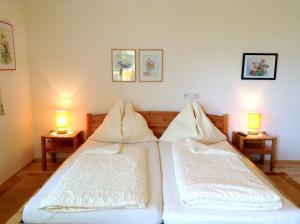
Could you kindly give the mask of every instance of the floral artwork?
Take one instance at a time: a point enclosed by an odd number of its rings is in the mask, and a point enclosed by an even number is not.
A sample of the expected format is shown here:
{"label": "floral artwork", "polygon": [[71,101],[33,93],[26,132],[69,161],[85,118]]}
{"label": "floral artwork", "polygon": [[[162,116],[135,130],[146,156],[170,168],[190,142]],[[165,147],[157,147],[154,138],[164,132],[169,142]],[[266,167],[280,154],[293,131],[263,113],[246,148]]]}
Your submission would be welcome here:
{"label": "floral artwork", "polygon": [[142,58],[143,64],[142,64],[144,69],[143,70],[143,75],[148,76],[153,76],[158,75],[159,71],[160,64],[159,61],[159,57],[156,55],[143,55]]}
{"label": "floral artwork", "polygon": [[266,75],[270,66],[270,65],[266,63],[266,59],[262,58],[263,59],[253,60],[249,60],[248,62],[249,66],[247,68],[247,73],[252,76],[262,76]]}
{"label": "floral artwork", "polygon": [[112,80],[114,81],[127,82],[134,81],[136,80],[135,75],[135,63],[136,59],[135,50],[119,49],[113,49],[112,52]]}
{"label": "floral artwork", "polygon": [[157,66],[155,61],[153,60],[149,57],[148,57],[145,63],[146,73],[147,74],[154,70]]}
{"label": "floral artwork", "polygon": [[5,64],[9,64],[12,60],[12,59],[9,47],[9,43],[6,38],[6,35],[2,32],[0,32],[0,41],[1,51],[0,49],[2,61]]}
{"label": "floral artwork", "polygon": [[12,25],[5,22],[1,22],[0,20],[0,70],[11,70],[15,69],[15,59],[14,50],[13,33],[13,29]]}
{"label": "floral artwork", "polygon": [[139,71],[140,77],[139,81],[162,81],[163,75],[163,50],[159,49],[153,49],[155,50],[147,49],[142,49],[144,50],[139,50],[139,59],[140,67]]}
{"label": "floral artwork", "polygon": [[277,54],[263,54],[245,53],[243,56],[243,64],[242,75],[242,79],[272,79],[276,79]]}

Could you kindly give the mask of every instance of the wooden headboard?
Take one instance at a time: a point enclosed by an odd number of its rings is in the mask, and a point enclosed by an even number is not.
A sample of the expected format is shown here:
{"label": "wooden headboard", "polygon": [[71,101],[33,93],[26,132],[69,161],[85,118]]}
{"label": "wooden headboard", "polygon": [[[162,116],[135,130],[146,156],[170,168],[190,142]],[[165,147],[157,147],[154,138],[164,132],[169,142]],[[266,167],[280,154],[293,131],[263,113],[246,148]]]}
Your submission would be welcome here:
{"label": "wooden headboard", "polygon": [[[146,120],[150,129],[152,130],[155,136],[159,138],[163,133],[166,129],[170,123],[176,116],[179,112],[171,111],[142,111],[144,112],[139,112]],[[106,115],[107,114],[92,114],[88,113],[87,116],[87,137],[89,137],[97,128],[103,121]],[[221,130],[228,138],[228,117],[227,113],[222,115],[207,115],[209,118],[219,130]]]}

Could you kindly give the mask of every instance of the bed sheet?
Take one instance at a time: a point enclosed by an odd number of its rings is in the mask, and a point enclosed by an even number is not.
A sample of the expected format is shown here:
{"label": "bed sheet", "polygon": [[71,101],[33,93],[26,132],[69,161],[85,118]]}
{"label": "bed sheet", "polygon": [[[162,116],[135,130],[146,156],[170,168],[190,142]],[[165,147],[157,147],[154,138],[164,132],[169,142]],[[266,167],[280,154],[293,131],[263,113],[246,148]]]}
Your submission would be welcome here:
{"label": "bed sheet", "polygon": [[[37,194],[33,196],[25,206],[23,213],[23,221],[27,224],[40,223],[55,224],[53,223],[68,224],[70,223],[75,224],[102,224],[100,223],[111,224],[154,224],[161,223],[162,219],[162,202],[161,181],[158,146],[157,142],[147,142],[143,143],[139,143],[133,144],[142,146],[147,149],[148,155],[148,166],[149,190],[150,194],[149,199],[149,203],[145,209],[138,208],[136,209],[106,209],[94,211],[67,213],[57,213],[49,212],[43,209],[39,209],[38,206],[41,199],[45,197],[57,183],[62,176],[70,167],[78,154],[82,151],[82,147],[77,150],[72,156],[67,159],[40,190]],[[88,140],[83,144],[90,144],[90,140]],[[103,142],[103,146],[109,144]]]}
{"label": "bed sheet", "polygon": [[[283,196],[256,170],[252,167],[248,166],[255,174],[259,178],[281,195],[283,204],[283,209],[272,211],[233,211],[209,209],[199,209],[185,208],[181,205],[174,175],[172,151],[172,143],[160,142],[159,147],[161,159],[162,178],[163,186],[163,219],[165,224],[207,224],[205,223],[214,224],[269,224],[284,224],[282,223],[296,224],[300,224],[300,211],[296,206]],[[213,145],[216,147],[238,153],[227,141],[224,141]]]}

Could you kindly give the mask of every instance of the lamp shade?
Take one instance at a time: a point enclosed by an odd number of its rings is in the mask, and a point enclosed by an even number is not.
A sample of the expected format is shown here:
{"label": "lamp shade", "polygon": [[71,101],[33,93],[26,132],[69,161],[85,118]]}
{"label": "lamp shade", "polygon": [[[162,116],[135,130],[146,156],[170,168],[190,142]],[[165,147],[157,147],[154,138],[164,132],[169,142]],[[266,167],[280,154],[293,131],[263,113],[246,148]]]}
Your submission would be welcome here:
{"label": "lamp shade", "polygon": [[260,127],[261,118],[261,114],[256,112],[251,112],[249,113],[248,114],[248,128],[251,129],[259,129]]}
{"label": "lamp shade", "polygon": [[56,112],[56,124],[57,132],[60,133],[66,133],[67,131],[67,130],[69,123],[69,112],[65,110],[59,110],[57,111]]}

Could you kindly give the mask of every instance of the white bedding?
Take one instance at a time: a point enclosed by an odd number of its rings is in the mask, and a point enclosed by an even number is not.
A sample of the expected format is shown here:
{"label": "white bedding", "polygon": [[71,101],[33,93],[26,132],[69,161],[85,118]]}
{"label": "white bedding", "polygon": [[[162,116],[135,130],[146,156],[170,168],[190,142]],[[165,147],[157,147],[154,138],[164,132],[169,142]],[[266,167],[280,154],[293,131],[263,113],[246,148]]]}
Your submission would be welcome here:
{"label": "white bedding", "polygon": [[[123,209],[119,208],[113,209],[108,209],[93,211],[78,212],[70,213],[56,213],[38,208],[41,201],[57,184],[61,178],[70,168],[75,159],[81,151],[88,149],[87,144],[91,144],[88,140],[79,150],[66,161],[62,165],[55,173],[35,196],[30,199],[30,200],[25,206],[23,213],[23,221],[26,223],[62,223],[66,224],[70,223],[77,224],[81,223],[90,224],[98,223],[113,224],[124,224],[128,223],[137,224],[141,223],[148,224],[152,224],[161,223],[162,211],[162,206],[161,181],[159,161],[158,147],[156,142],[150,142],[131,144],[132,145],[140,146],[146,148],[148,156],[147,164],[148,168],[149,196],[149,201],[146,208],[129,208]],[[104,147],[108,143],[101,143]]]}
{"label": "white bedding", "polygon": [[195,208],[221,209],[228,210],[273,210],[280,209],[282,205],[280,197],[265,184],[261,181],[255,175],[245,164],[240,156],[233,152],[230,152],[221,148],[214,147],[207,149],[208,146],[203,144],[194,142],[190,143],[177,142],[172,145],[173,164],[177,186],[181,201],[184,207]]}
{"label": "white bedding", "polygon": [[[238,224],[280,224],[284,223],[295,224],[300,224],[300,210],[293,204],[283,196],[279,194],[282,199],[282,209],[271,211],[233,211],[218,209],[187,208],[182,206],[177,189],[175,180],[172,155],[172,143],[160,142],[159,146],[161,158],[161,163],[163,187],[163,202],[164,206],[163,211],[163,219],[165,224],[203,224],[207,223],[212,224],[227,224],[231,223]],[[214,144],[214,146],[233,152],[236,152],[227,141],[226,141]],[[249,167],[249,169],[253,169],[254,173],[260,180],[264,182],[272,189],[276,191],[260,173],[254,169]]]}
{"label": "white bedding", "polygon": [[[148,184],[147,178],[148,174],[147,165],[147,152],[145,148],[139,146],[124,144],[125,145],[111,145],[111,151],[109,146],[103,147],[96,147],[78,154],[76,160],[72,166],[47,197],[40,202],[40,207],[53,212],[72,212],[92,210],[97,210],[111,208],[145,208],[148,201]],[[119,153],[112,154],[108,151],[116,152],[116,146]]]}

